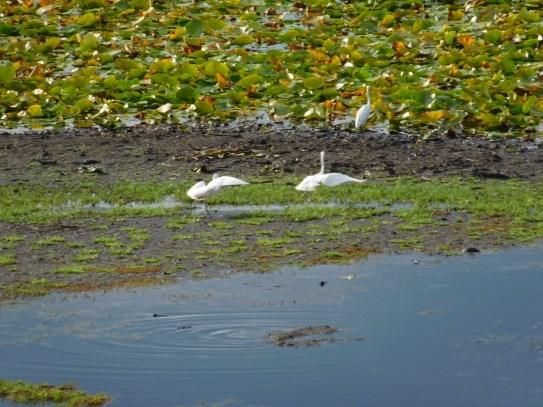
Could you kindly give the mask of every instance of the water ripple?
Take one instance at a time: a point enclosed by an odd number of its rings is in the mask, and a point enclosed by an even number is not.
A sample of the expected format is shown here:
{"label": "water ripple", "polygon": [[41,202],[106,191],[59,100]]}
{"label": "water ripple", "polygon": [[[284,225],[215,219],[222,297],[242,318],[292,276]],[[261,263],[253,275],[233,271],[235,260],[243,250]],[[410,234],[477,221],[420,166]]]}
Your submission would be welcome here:
{"label": "water ripple", "polygon": [[116,353],[122,352],[127,355],[145,352],[152,353],[157,356],[165,356],[185,351],[206,353],[216,351],[245,352],[271,352],[271,346],[267,338],[269,332],[281,330],[287,330],[311,324],[328,323],[323,321],[320,313],[308,318],[308,313],[286,312],[220,312],[218,313],[202,313],[158,316],[141,318],[123,322],[109,327],[103,327],[84,334],[87,341],[87,346],[93,347],[97,351],[110,352],[113,347]]}

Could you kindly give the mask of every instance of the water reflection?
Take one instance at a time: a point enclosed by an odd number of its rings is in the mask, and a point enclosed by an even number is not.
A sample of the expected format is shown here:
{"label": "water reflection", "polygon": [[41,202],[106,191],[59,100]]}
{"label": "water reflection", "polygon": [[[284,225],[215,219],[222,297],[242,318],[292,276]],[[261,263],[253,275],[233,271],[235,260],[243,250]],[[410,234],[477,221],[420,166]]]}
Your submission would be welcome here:
{"label": "water reflection", "polygon": [[[7,305],[0,308],[0,369],[2,377],[54,383],[74,381],[87,391],[105,391],[113,394],[115,406],[223,405],[246,406],[366,406],[526,406],[543,404],[543,296],[539,293],[543,282],[543,255],[539,246],[478,255],[448,258],[417,255],[377,256],[364,262],[345,266],[322,266],[264,274],[238,274],[222,279],[203,281],[182,281],[172,286],[80,295],[56,295],[26,304]],[[337,341],[310,348],[287,348],[274,346],[267,338],[268,332],[312,326],[329,325],[338,329]],[[348,341],[347,338],[365,337],[364,341]]]}

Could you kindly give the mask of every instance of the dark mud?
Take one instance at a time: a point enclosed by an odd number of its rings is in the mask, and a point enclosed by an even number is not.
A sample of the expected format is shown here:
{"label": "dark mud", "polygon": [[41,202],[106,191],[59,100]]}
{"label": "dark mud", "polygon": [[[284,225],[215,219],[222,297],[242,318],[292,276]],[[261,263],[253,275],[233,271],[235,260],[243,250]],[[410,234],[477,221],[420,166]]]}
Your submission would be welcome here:
{"label": "dark mud", "polygon": [[330,343],[334,341],[332,334],[339,332],[339,330],[328,325],[321,326],[310,326],[287,331],[273,332],[268,335],[269,340],[275,345],[281,347],[318,346],[324,343]]}
{"label": "dark mud", "polygon": [[424,141],[414,136],[399,133],[388,135],[372,131],[357,133],[341,129],[313,129],[291,126],[202,126],[196,127],[165,126],[155,127],[148,126],[125,128],[120,130],[86,129],[47,131],[20,134],[0,133],[0,182],[47,182],[83,172],[96,172],[106,182],[122,179],[141,180],[190,179],[194,172],[210,173],[224,171],[234,174],[253,175],[290,174],[300,175],[314,172],[318,167],[319,151],[327,150],[329,170],[346,172],[355,175],[364,174],[375,177],[408,175],[421,176],[450,175],[454,174],[487,178],[534,177],[543,174],[543,142],[539,138],[534,141],[512,140],[493,141],[479,138],[463,138],[451,133]]}

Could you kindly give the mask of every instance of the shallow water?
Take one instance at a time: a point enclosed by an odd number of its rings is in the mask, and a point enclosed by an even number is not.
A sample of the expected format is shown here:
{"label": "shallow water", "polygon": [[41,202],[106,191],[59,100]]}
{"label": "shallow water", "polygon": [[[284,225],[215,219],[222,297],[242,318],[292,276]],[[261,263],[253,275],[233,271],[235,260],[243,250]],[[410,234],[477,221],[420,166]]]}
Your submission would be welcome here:
{"label": "shallow water", "polygon": [[[83,295],[56,295],[26,304],[9,305],[0,307],[0,377],[58,384],[71,380],[89,392],[104,391],[114,396],[113,406],[409,406],[539,406],[543,404],[543,248],[539,246],[478,255],[446,258],[415,254],[373,257],[361,263],[343,266],[321,266],[264,274],[238,274],[222,279],[185,282],[170,286]],[[340,329],[335,342],[318,347],[276,348],[266,337],[267,332],[326,324]]]}
{"label": "shallow water", "polygon": [[[371,209],[387,209],[394,211],[414,208],[413,204],[407,202],[403,203],[397,203],[389,205],[377,202],[353,203],[343,203],[338,201],[332,202],[314,203],[310,202],[295,204],[263,204],[259,205],[253,204],[241,205],[225,204],[209,205],[208,210],[213,213],[220,215],[233,216],[244,213],[267,212],[281,212],[290,209],[298,209],[313,208],[317,209],[328,208],[348,208]],[[206,215],[205,205],[198,203],[187,204],[187,203],[179,200],[172,196],[167,196],[160,201],[148,202],[129,202],[125,204],[114,204],[103,200],[92,204],[82,204],[78,202],[70,202],[58,208],[59,210],[74,209],[78,208],[93,211],[108,211],[114,209],[164,209],[181,208],[195,215]],[[443,209],[445,205],[436,205],[436,208]]]}

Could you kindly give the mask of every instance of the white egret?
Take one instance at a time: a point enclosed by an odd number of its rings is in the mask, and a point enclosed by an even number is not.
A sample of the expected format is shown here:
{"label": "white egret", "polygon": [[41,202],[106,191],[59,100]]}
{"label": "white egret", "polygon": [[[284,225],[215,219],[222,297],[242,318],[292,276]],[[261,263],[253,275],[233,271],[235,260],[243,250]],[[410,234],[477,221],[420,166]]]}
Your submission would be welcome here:
{"label": "white egret", "polygon": [[194,184],[187,192],[187,194],[191,199],[199,201],[204,201],[204,208],[207,214],[211,216],[208,210],[206,199],[207,198],[219,192],[223,187],[231,186],[235,186],[246,185],[250,183],[234,177],[228,176],[218,176],[218,174],[213,174],[212,180],[207,184],[204,181],[200,181]]}
{"label": "white egret", "polygon": [[339,173],[324,173],[324,158],[325,152],[321,151],[320,155],[321,163],[321,169],[319,173],[305,177],[295,188],[300,191],[314,191],[320,184],[331,187],[339,185],[348,182],[352,182],[363,183],[366,181],[358,179]]}
{"label": "white egret", "polygon": [[355,128],[364,128],[365,125],[371,113],[371,108],[370,87],[366,85],[366,92],[367,102],[361,107],[358,110],[355,117]]}

